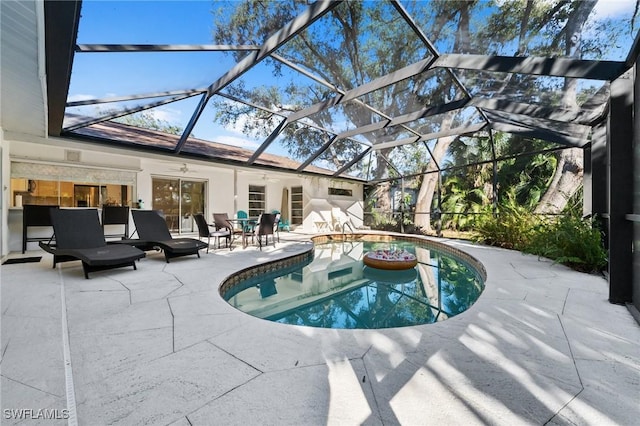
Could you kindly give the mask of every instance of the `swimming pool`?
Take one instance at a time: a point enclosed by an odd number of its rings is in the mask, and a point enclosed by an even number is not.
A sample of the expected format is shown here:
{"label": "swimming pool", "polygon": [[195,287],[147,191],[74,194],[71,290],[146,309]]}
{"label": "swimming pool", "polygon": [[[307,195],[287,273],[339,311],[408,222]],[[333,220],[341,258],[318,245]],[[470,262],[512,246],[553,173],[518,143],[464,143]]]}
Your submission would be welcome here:
{"label": "swimming pool", "polygon": [[[327,328],[356,329],[375,329],[433,323],[450,318],[467,310],[478,298],[484,288],[484,270],[478,262],[464,253],[445,245],[415,238],[396,239],[376,235],[352,237],[349,241],[338,237],[316,239],[314,252],[284,266],[276,264],[250,277],[238,280],[231,285],[223,285],[222,297],[234,307],[256,317],[281,323]],[[386,271],[365,266],[362,260],[365,253],[379,249],[405,250],[417,256],[418,262],[416,268],[400,271]]]}

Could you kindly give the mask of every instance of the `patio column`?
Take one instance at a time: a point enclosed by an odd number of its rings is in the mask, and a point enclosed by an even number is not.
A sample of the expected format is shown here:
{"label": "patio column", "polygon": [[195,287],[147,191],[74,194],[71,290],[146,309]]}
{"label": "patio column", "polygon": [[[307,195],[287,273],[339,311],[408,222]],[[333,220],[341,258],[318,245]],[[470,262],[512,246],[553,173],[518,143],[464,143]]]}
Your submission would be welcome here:
{"label": "patio column", "polygon": [[633,212],[633,134],[634,126],[633,119],[634,81],[632,69],[611,83],[610,111],[608,118],[608,130],[607,149],[608,163],[607,167],[608,183],[609,241],[609,303],[622,304],[632,301],[632,263],[633,225],[625,216]]}
{"label": "patio column", "polygon": [[608,206],[607,189],[607,123],[603,122],[592,128],[591,142],[590,146],[584,149],[583,203],[583,216],[593,216],[598,222],[605,234],[605,246],[608,245],[608,231],[607,227],[608,223],[606,219]]}

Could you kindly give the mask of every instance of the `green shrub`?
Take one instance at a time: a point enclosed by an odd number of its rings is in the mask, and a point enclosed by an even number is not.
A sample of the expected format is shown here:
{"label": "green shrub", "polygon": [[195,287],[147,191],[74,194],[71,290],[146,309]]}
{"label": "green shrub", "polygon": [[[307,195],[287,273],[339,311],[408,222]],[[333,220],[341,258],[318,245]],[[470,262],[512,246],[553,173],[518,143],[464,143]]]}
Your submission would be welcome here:
{"label": "green shrub", "polygon": [[488,244],[510,249],[523,250],[529,245],[534,229],[540,224],[540,219],[531,213],[524,207],[513,205],[505,205],[500,208],[499,212],[493,215],[485,215],[478,219],[476,231],[478,235],[478,240]]}
{"label": "green shrub", "polygon": [[574,215],[567,215],[547,221],[539,226],[535,231],[528,247],[524,251],[546,257],[560,263],[565,264],[575,269],[586,272],[593,272],[600,271],[607,265],[607,253],[603,246],[601,232],[594,224],[593,220],[580,218]]}
{"label": "green shrub", "polygon": [[512,205],[502,206],[499,213],[484,218],[478,223],[476,239],[487,244],[513,249],[545,257],[584,272],[593,272],[600,271],[607,265],[607,253],[603,246],[601,233],[592,220],[580,218],[574,215],[569,215],[552,218],[546,218],[532,214],[525,208]]}

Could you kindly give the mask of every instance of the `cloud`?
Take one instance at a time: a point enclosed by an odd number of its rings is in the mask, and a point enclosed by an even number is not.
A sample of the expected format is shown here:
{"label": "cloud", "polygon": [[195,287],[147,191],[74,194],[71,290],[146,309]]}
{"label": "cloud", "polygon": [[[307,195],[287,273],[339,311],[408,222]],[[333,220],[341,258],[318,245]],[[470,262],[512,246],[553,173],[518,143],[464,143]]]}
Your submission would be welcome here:
{"label": "cloud", "polygon": [[610,0],[604,1],[600,0],[596,5],[593,10],[596,19],[616,18],[623,17],[620,15],[632,15],[635,7],[635,0]]}
{"label": "cloud", "polygon": [[159,107],[146,111],[157,120],[159,120],[173,124],[175,123],[179,123],[182,119],[183,114],[181,110],[173,108],[163,107]]}
{"label": "cloud", "polygon": [[215,141],[221,143],[234,146],[251,149],[257,149],[260,145],[260,143],[253,141],[248,140],[243,138],[229,135],[222,135],[214,138]]}
{"label": "cloud", "polygon": [[91,100],[97,98],[93,95],[85,94],[76,94],[68,97],[68,102],[75,102],[80,101]]}

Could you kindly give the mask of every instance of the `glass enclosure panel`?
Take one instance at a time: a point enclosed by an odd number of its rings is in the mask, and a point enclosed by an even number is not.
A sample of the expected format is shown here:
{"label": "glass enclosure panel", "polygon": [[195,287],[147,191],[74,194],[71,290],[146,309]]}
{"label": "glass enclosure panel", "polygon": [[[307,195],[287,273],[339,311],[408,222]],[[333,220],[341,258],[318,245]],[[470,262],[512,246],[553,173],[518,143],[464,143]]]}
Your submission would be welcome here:
{"label": "glass enclosure panel", "polygon": [[403,126],[387,126],[375,131],[362,133],[361,136],[367,140],[373,142],[374,146],[386,142],[405,141],[418,139],[418,135],[412,132]]}
{"label": "glass enclosure panel", "polygon": [[416,111],[428,106],[443,104],[466,97],[454,82],[448,71],[441,68],[437,68],[404,80],[392,85],[374,91],[360,97],[358,99],[393,118]]}
{"label": "glass enclosure panel", "polygon": [[553,150],[567,147],[560,144],[546,141],[538,139],[534,139],[515,134],[503,132],[493,132],[496,155],[497,159],[530,153],[545,150]]}
{"label": "glass enclosure panel", "polygon": [[[403,145],[388,149],[381,150],[381,151],[397,171],[402,175],[411,175],[419,173],[426,168],[431,160],[431,156],[424,142],[418,142],[420,143],[415,143]],[[432,148],[435,144],[435,141],[429,141],[428,146]]]}
{"label": "glass enclosure panel", "polygon": [[258,159],[258,163],[263,163],[269,155],[274,155],[283,157],[287,157],[293,162],[297,162],[298,166],[312,156],[316,154],[321,147],[330,140],[331,135],[309,126],[296,122],[287,125],[282,131],[270,144],[261,155]]}
{"label": "glass enclosure panel", "polygon": [[325,151],[308,166],[305,170],[310,171],[316,168],[328,170],[335,172],[341,169],[346,164],[364,152],[369,147],[365,145],[349,139],[337,139]]}
{"label": "glass enclosure panel", "polygon": [[[579,24],[583,29],[581,33],[582,54],[585,59],[625,60],[627,51],[617,47],[632,40],[638,24],[633,21],[634,2],[561,2],[557,1],[525,2],[505,1],[453,2],[446,0],[402,2],[410,14],[441,53],[466,53],[511,56],[529,54],[540,56],[570,56],[563,33],[571,30],[568,26],[580,19],[585,20]],[[527,11],[526,6],[531,5],[533,10]]]}
{"label": "glass enclosure panel", "polygon": [[493,184],[493,163],[484,163],[443,171],[442,174],[440,190],[441,194],[441,225],[443,229],[462,231],[472,230],[477,222],[484,216],[493,214],[493,203],[495,195]]}
{"label": "glass enclosure panel", "polygon": [[244,156],[248,159],[246,152],[253,153],[282,121],[283,117],[274,114],[260,109],[222,96],[213,95],[207,104],[192,133],[199,138],[214,141],[221,144],[234,146],[245,150]]}
{"label": "glass enclosure panel", "polygon": [[[360,1],[358,2],[343,2],[330,13],[326,14],[301,34],[278,49],[278,54],[308,70],[312,74],[328,79],[341,90],[349,90],[384,75],[426,58],[429,54],[425,44],[408,26],[391,2],[383,1]],[[390,49],[390,40],[394,48]]]}
{"label": "glass enclosure panel", "polygon": [[366,125],[388,121],[381,115],[376,113],[359,102],[353,100],[323,110],[314,114],[309,115],[307,118],[310,122],[319,127],[339,135],[340,133],[350,131]]}
{"label": "glass enclosure panel", "polygon": [[447,146],[444,156],[438,159],[441,169],[445,169],[458,167],[474,163],[491,161],[493,159],[492,144],[488,134],[484,133],[479,133],[472,136],[458,136],[450,140],[441,140],[437,143],[446,144]]}
{"label": "glass enclosure panel", "polygon": [[222,90],[221,94],[228,95],[255,105],[280,113],[285,116],[302,109],[336,96],[336,90],[330,86],[323,85],[295,70],[269,58],[257,64]]}
{"label": "glass enclosure panel", "polygon": [[[223,52],[202,51],[182,52],[161,51],[159,52],[138,52],[76,53],[74,57],[74,69],[70,81],[68,101],[80,100],[88,94],[96,98],[192,89],[205,89],[222,74],[222,70],[234,64],[227,60]],[[131,78],[137,75],[141,78]],[[226,67],[220,66],[226,63]]]}
{"label": "glass enclosure panel", "polygon": [[149,105],[155,102],[169,101],[173,97],[167,96],[150,99],[141,99],[125,101],[104,103],[67,107],[65,115],[65,121],[63,125],[66,128],[92,120],[102,118],[114,114],[124,113],[128,111]]}
{"label": "glass enclosure panel", "polygon": [[371,153],[367,153],[364,157],[349,168],[339,176],[357,178],[364,180],[369,180],[371,171]]}
{"label": "glass enclosure panel", "polygon": [[[116,123],[126,125],[130,127],[114,125],[112,132],[122,135],[127,129],[133,133],[141,129],[156,131],[173,135],[181,135],[198,103],[201,95],[169,103],[112,119],[102,123]],[[95,115],[88,117],[65,116],[65,126],[71,126],[91,118],[97,118],[104,115],[120,111],[124,112],[126,108],[142,106],[157,101],[146,99],[141,101],[119,102],[107,103],[96,105],[67,108],[67,112],[73,110],[82,115],[91,114]],[[144,143],[148,141],[136,134],[123,139]],[[152,140],[151,146],[156,146],[159,142]],[[118,126],[120,131],[116,131],[114,126]],[[156,98],[161,101],[168,98]]]}
{"label": "glass enclosure panel", "polygon": [[144,1],[135,2],[126,1],[92,1],[82,2],[81,16],[78,32],[78,44],[101,43],[138,44],[212,44],[212,15],[227,14],[235,7],[232,2],[171,1],[153,2]]}
{"label": "glass enclosure panel", "polygon": [[580,106],[607,83],[602,81],[560,77],[540,76],[510,73],[502,73],[468,70],[455,70],[454,72],[473,96],[479,96],[494,99],[504,99],[515,102],[532,104],[551,107],[565,107]]}

